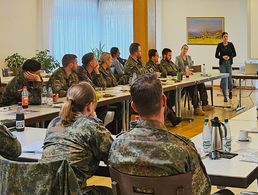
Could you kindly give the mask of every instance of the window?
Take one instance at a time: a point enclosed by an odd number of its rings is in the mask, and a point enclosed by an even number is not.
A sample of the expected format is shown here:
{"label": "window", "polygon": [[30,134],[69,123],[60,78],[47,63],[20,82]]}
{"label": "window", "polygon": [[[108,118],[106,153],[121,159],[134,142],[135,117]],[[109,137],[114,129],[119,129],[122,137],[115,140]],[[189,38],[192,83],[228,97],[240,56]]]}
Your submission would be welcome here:
{"label": "window", "polygon": [[100,41],[104,46],[104,50],[109,52],[111,47],[116,46],[120,48],[121,56],[127,58],[129,54],[129,46],[133,39],[133,0],[55,0],[53,6],[52,28],[50,28],[52,32],[51,39],[52,41],[51,46],[51,50],[54,56],[60,61],[65,53],[72,53],[77,55],[80,63],[81,57],[86,53],[90,52],[92,48],[98,47]]}

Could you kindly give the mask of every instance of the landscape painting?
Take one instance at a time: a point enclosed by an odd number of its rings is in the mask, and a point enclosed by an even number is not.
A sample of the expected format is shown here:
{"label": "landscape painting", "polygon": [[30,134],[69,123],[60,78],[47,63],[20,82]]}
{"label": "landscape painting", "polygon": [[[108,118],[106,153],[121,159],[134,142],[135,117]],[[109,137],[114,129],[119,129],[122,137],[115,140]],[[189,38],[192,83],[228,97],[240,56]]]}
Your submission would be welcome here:
{"label": "landscape painting", "polygon": [[191,45],[216,45],[221,42],[222,42],[221,35],[223,31],[224,33],[224,17],[187,17],[187,36],[188,44]]}

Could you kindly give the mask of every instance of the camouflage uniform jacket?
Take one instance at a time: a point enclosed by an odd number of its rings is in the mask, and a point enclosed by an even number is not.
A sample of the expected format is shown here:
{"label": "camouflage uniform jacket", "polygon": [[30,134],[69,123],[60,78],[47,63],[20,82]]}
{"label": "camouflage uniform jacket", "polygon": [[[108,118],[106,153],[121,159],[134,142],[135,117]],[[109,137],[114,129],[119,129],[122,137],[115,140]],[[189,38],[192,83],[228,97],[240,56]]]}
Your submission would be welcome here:
{"label": "camouflage uniform jacket", "polygon": [[67,76],[64,68],[62,67],[60,67],[52,74],[49,80],[49,84],[51,85],[53,92],[54,93],[58,93],[59,95],[59,97],[65,97],[68,89],[70,89],[68,88],[74,84],[76,84],[79,82],[78,79],[77,74],[74,72],[71,73],[70,76]]}
{"label": "camouflage uniform jacket", "polygon": [[109,159],[110,165],[115,168],[124,173],[141,176],[166,176],[180,174],[188,172],[192,172],[192,187],[194,195],[205,195],[210,194],[211,185],[204,166],[198,153],[193,143],[187,138],[168,132],[164,125],[155,121],[146,121],[142,120],[134,129],[119,136],[113,143],[110,150]]}
{"label": "camouflage uniform jacket", "polygon": [[149,60],[146,65],[148,71],[152,73],[153,72],[159,72],[161,73],[161,77],[167,78],[165,77],[167,77],[167,73],[166,69],[162,68],[164,67],[159,64],[155,64],[153,61]]}
{"label": "camouflage uniform jacket", "polygon": [[67,161],[63,160],[58,161],[42,162],[33,163],[29,162],[19,162],[7,160],[0,157],[0,194],[3,195],[53,195],[82,195],[81,191],[77,182],[76,177],[71,167]]}
{"label": "camouflage uniform jacket", "polygon": [[99,71],[101,75],[105,82],[104,81],[104,86],[97,86],[100,87],[113,87],[118,85],[117,81],[110,68],[105,69],[101,64],[99,70]]}
{"label": "camouflage uniform jacket", "polygon": [[3,92],[2,97],[1,103],[4,105],[17,104],[17,102],[21,102],[22,100],[21,96],[23,87],[26,86],[29,94],[29,104],[41,104],[41,95],[43,83],[42,79],[41,77],[41,81],[27,81],[24,77],[22,70],[21,72],[10,81],[5,88]]}
{"label": "camouflage uniform jacket", "polygon": [[175,76],[177,75],[178,67],[178,66],[171,61],[167,61],[163,59],[162,59],[160,63],[161,67],[162,66],[166,69],[167,73],[167,75]]}
{"label": "camouflage uniform jacket", "polygon": [[149,72],[148,71],[145,66],[144,66],[140,60],[136,61],[130,56],[129,57],[125,64],[124,69],[125,74],[129,76],[130,77],[132,77],[134,72],[135,73],[136,73],[138,78],[138,76],[140,76],[144,75]]}
{"label": "camouflage uniform jacket", "polygon": [[77,70],[77,74],[79,82],[85,81],[89,83],[90,83],[90,85],[94,87],[93,81],[91,80],[91,76],[88,72],[83,66],[79,66]]}
{"label": "camouflage uniform jacket", "polygon": [[77,177],[79,185],[83,188],[86,186],[86,180],[92,176],[96,171],[99,165],[100,160],[107,163],[109,150],[112,142],[112,138],[110,133],[105,127],[101,126],[95,118],[91,118],[81,115],[80,115],[74,123],[67,127],[63,126],[59,117],[53,119],[49,125],[46,137],[44,142],[43,151],[42,161],[47,161],[65,159],[69,162],[75,173]]}
{"label": "camouflage uniform jacket", "polygon": [[4,157],[5,158],[10,159],[14,159],[18,157],[21,153],[21,145],[19,141],[17,140],[16,136],[11,133],[4,125],[0,124],[0,155]]}

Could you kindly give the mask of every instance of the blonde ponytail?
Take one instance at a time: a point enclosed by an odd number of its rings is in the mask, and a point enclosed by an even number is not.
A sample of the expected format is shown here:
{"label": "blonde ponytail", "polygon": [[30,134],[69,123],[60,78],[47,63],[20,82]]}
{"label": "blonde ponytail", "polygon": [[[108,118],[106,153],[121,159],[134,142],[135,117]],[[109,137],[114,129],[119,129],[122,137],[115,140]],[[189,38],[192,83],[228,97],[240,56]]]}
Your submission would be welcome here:
{"label": "blonde ponytail", "polygon": [[66,127],[70,125],[74,122],[75,122],[77,117],[83,113],[85,106],[90,104],[92,102],[96,102],[96,95],[94,90],[91,85],[86,82],[81,82],[81,83],[74,85],[68,89],[67,96],[67,98],[62,109],[61,110],[59,114],[62,124]]}

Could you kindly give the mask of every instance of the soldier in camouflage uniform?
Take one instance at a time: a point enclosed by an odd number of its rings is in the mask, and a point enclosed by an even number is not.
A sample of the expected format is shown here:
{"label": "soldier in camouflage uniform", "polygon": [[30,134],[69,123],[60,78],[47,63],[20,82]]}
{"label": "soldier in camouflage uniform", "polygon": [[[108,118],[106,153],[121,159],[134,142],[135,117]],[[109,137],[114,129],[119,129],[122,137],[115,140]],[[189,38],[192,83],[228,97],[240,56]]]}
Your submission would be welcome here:
{"label": "soldier in camouflage uniform", "polygon": [[99,70],[101,75],[105,81],[104,84],[104,86],[97,86],[100,87],[105,87],[103,88],[110,87],[118,86],[117,81],[110,68],[112,64],[112,55],[107,52],[103,52],[100,57],[100,60],[101,64]]}
{"label": "soldier in camouflage uniform", "polygon": [[35,60],[29,59],[27,60],[26,60],[22,67],[22,69],[17,76],[16,76],[8,83],[3,92],[2,98],[1,100],[1,104],[6,105],[17,104],[17,102],[21,102],[22,100],[21,95],[23,87],[26,86],[29,94],[29,104],[41,104],[41,94],[43,83],[43,81],[40,75],[41,69],[41,64]]}
{"label": "soldier in camouflage uniform", "polygon": [[96,96],[94,90],[91,85],[85,82],[80,83],[72,86],[67,93],[67,100],[60,112],[60,116],[52,120],[49,126],[44,143],[42,161],[60,160],[65,159],[69,162],[77,177],[80,186],[83,193],[89,195],[93,194],[96,195],[107,195],[111,194],[111,189],[104,187],[95,186],[89,187],[86,186],[86,180],[90,178],[95,173],[98,168],[100,160],[107,163],[108,155],[112,140],[110,132],[103,126],[99,123],[99,119],[96,118],[95,110],[96,104]]}
{"label": "soldier in camouflage uniform", "polygon": [[104,85],[105,82],[99,71],[99,64],[97,60],[92,52],[85,54],[82,58],[82,63],[83,65],[79,67],[77,72],[79,81],[86,81],[90,83],[93,87],[100,86]]}
{"label": "soldier in camouflage uniform", "polygon": [[174,76],[176,76],[178,71],[178,66],[171,61],[172,57],[172,51],[170,49],[166,48],[165,47],[162,51],[162,59],[160,63],[160,65],[164,67],[166,69],[167,75]]}
{"label": "soldier in camouflage uniform", "polygon": [[[164,115],[166,102],[166,98],[163,94],[162,89],[161,82],[152,75],[146,75],[137,80],[132,86],[130,91],[132,99],[132,108],[137,111],[142,119],[136,127],[129,131],[119,136],[113,143],[110,150],[109,159],[110,165],[121,172],[133,175],[142,176],[167,176],[180,174],[190,172],[192,173],[192,191],[194,195],[205,195],[210,194],[211,185],[204,166],[198,153],[193,143],[187,138],[169,132],[164,125]],[[146,189],[145,187],[144,191],[151,192],[151,189]],[[142,188],[137,189],[142,191]]]}
{"label": "soldier in camouflage uniform", "polygon": [[52,87],[53,93],[58,94],[59,94],[59,97],[65,97],[68,89],[70,89],[68,88],[74,84],[76,84],[79,82],[78,79],[76,71],[77,71],[78,64],[77,60],[77,56],[72,54],[65,54],[62,59],[62,63],[63,67],[58,68],[51,76],[49,80],[49,85]]}
{"label": "soldier in camouflage uniform", "polygon": [[0,155],[5,158],[10,159],[16,159],[21,153],[21,145],[19,141],[18,141],[16,136],[11,133],[4,125],[0,123]]}
{"label": "soldier in camouflage uniform", "polygon": [[130,55],[128,59],[125,64],[124,68],[124,72],[128,77],[132,77],[134,72],[135,73],[137,74],[137,77],[145,75],[148,71],[144,65],[142,63],[140,59],[141,59],[141,47],[139,43],[133,43],[130,45],[129,52],[130,50]]}
{"label": "soldier in camouflage uniform", "polygon": [[148,52],[149,60],[146,65],[147,70],[150,72],[156,73],[158,77],[160,76],[164,78],[168,77],[167,76],[167,72],[161,64],[158,64],[159,56],[159,55],[156,49],[150,49]]}

